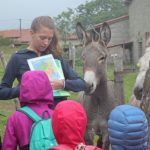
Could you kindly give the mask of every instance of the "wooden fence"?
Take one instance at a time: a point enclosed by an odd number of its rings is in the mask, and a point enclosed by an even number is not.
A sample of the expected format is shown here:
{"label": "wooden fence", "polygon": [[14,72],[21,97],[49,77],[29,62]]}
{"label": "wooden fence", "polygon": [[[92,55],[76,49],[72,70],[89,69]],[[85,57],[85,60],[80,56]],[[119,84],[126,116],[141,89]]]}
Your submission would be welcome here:
{"label": "wooden fence", "polygon": [[[5,71],[5,69],[7,65],[7,61],[4,55],[3,51],[0,51],[0,60],[3,68]],[[17,98],[14,99],[15,105],[15,109],[18,110],[16,109],[20,107],[19,99]]]}

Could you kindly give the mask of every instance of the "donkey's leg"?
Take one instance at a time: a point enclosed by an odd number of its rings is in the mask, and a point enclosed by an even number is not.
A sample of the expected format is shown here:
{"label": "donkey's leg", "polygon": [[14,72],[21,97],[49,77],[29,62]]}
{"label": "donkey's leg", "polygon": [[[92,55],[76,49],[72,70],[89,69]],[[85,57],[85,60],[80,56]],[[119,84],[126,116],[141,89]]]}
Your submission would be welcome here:
{"label": "donkey's leg", "polygon": [[92,129],[92,127],[88,127],[87,125],[85,136],[85,140],[87,145],[93,145],[94,133]]}
{"label": "donkey's leg", "polygon": [[104,133],[102,138],[103,140],[103,150],[109,150],[109,146],[110,146],[108,133]]}
{"label": "donkey's leg", "polygon": [[99,139],[97,141],[97,147],[102,148],[103,144],[102,137],[102,135],[98,135],[99,137]]}

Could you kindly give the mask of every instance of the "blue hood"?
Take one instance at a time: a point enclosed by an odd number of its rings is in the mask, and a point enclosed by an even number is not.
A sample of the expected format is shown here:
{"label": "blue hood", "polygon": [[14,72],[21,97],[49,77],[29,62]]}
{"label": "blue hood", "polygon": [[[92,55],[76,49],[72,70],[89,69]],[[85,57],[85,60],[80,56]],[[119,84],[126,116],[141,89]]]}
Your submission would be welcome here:
{"label": "blue hood", "polygon": [[148,125],[146,117],[143,111],[139,108],[129,105],[120,105],[113,109],[109,116],[108,125],[109,139],[111,144],[112,150],[145,150],[147,149],[148,133]]}

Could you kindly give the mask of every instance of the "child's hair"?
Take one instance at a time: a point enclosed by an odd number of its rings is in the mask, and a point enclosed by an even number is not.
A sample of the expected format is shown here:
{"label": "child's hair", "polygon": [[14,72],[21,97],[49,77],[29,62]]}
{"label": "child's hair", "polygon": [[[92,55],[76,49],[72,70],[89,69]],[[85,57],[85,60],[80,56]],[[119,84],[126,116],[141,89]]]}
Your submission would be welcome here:
{"label": "child's hair", "polygon": [[57,57],[60,57],[61,55],[61,50],[59,44],[58,35],[57,37],[57,32],[53,19],[49,16],[41,16],[37,17],[33,20],[31,25],[31,29],[34,33],[38,32],[41,27],[45,27],[51,30],[54,30],[54,34],[52,40],[50,44],[46,50],[47,55],[48,54],[50,53]]}

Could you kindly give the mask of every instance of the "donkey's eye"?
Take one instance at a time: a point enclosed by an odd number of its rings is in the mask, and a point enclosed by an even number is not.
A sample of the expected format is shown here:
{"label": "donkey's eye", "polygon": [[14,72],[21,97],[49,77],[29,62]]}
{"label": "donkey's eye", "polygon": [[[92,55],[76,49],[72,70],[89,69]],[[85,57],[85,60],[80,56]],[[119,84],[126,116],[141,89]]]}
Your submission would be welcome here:
{"label": "donkey's eye", "polygon": [[104,55],[103,57],[99,57],[98,60],[99,63],[105,60],[105,59]]}
{"label": "donkey's eye", "polygon": [[85,55],[82,54],[82,59],[84,60],[85,59]]}

